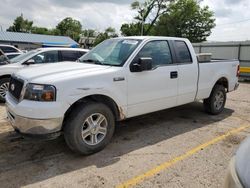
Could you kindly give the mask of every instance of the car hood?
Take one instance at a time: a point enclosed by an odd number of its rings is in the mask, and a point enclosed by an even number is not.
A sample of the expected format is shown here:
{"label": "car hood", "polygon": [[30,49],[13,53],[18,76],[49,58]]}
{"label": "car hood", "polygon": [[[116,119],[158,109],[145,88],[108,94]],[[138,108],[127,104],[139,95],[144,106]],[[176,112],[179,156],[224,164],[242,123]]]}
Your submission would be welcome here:
{"label": "car hood", "polygon": [[2,66],[0,67],[3,68],[15,68],[22,67],[22,65],[18,63],[8,63],[8,62]]}
{"label": "car hood", "polygon": [[244,186],[245,187],[250,187],[250,162],[249,158],[250,154],[250,137],[248,137],[248,138],[244,140],[238,149],[236,153],[235,159],[236,163],[235,162],[236,171],[238,175],[240,180]]}
{"label": "car hood", "polygon": [[110,67],[110,66],[99,65],[83,63],[71,62],[64,62],[62,63],[58,63],[48,64],[40,66],[32,67],[20,70],[14,75],[16,76],[30,82],[36,80],[41,81],[45,81],[48,83],[57,79],[62,79],[60,80],[66,79],[69,77],[80,75],[82,76],[85,74],[90,74],[94,72],[101,72],[106,69]]}

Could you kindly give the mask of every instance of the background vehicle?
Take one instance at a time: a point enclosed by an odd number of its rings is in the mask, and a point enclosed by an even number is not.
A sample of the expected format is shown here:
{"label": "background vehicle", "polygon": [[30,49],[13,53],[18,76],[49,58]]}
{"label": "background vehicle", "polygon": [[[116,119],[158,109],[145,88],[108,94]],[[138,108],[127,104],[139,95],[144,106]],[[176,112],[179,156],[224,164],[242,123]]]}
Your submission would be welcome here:
{"label": "background vehicle", "polygon": [[204,99],[204,107],[207,112],[216,115],[223,111],[226,100],[226,93],[235,90],[238,86],[239,62],[234,60],[230,61],[210,61],[199,63],[197,57],[191,44],[187,39],[166,37],[146,37],[133,37],[117,38],[104,41],[79,59],[79,63],[72,64],[65,62],[58,66],[52,64],[30,69],[24,69],[15,74],[11,78],[9,91],[6,98],[6,103],[8,118],[16,131],[25,135],[32,135],[37,137],[56,138],[63,130],[65,140],[71,149],[82,154],[90,154],[101,150],[109,143],[114,132],[115,122],[128,118]]}
{"label": "background vehicle", "polygon": [[5,54],[8,53],[21,53],[23,52],[14,46],[2,44],[0,44],[0,48]]}
{"label": "background vehicle", "polygon": [[227,176],[225,188],[244,188],[242,187],[249,188],[250,186],[250,163],[249,159],[250,151],[250,137],[249,137],[243,141],[239,147],[235,155],[231,160],[230,163],[228,176]]}
{"label": "background vehicle", "polygon": [[[23,51],[22,51],[14,46],[2,44],[0,44],[0,50],[2,50],[2,51],[8,59],[11,59],[21,54],[23,54]],[[7,64],[7,60],[5,63]]]}
{"label": "background vehicle", "polygon": [[9,60],[7,56],[3,53],[1,49],[0,50],[0,65],[4,65],[8,64],[8,60]]}
{"label": "background vehicle", "polygon": [[9,58],[7,59],[12,59],[22,54],[23,53],[17,52],[13,53],[8,53],[5,55]]}
{"label": "background vehicle", "polygon": [[5,100],[6,91],[8,90],[9,82],[9,81],[11,74],[23,68],[26,68],[30,66],[28,65],[36,66],[34,65],[39,65],[47,63],[52,63],[66,61],[75,61],[87,52],[89,51],[85,49],[75,48],[38,48],[40,49],[33,50],[26,53],[24,53],[16,57],[9,60],[7,61],[11,64],[5,65],[0,67],[0,101],[4,102]]}

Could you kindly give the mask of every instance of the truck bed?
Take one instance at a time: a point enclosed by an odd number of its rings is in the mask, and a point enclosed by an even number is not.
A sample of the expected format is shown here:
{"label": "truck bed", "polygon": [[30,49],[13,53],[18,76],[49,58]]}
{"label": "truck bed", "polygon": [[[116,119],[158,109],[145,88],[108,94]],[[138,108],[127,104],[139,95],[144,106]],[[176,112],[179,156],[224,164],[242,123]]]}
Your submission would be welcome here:
{"label": "truck bed", "polygon": [[211,89],[218,79],[222,78],[229,79],[231,80],[228,80],[229,85],[228,86],[228,91],[230,91],[234,90],[235,84],[236,83],[238,78],[236,76],[238,66],[239,62],[238,60],[223,60],[213,59],[213,60],[206,62],[198,63],[199,69],[198,91],[197,94],[196,99],[200,100],[203,99],[208,98],[210,93],[211,93]]}

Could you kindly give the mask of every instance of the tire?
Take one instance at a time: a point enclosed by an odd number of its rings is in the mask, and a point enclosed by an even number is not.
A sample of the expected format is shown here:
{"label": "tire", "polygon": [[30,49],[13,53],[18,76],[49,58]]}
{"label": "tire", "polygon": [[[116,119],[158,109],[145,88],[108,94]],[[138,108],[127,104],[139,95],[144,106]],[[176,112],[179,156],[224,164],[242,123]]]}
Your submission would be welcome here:
{"label": "tire", "polygon": [[0,80],[0,102],[3,103],[5,102],[5,98],[7,90],[8,90],[10,78],[3,78],[1,79]]}
{"label": "tire", "polygon": [[203,103],[205,111],[210,114],[215,115],[216,115],[222,112],[224,108],[226,101],[226,94],[225,87],[221,85],[215,85],[209,97],[210,98],[204,99]]}
{"label": "tire", "polygon": [[[96,103],[93,102],[89,103],[85,103],[76,107],[70,114],[66,119],[66,123],[64,127],[64,137],[66,142],[70,149],[80,154],[88,155],[99,151],[103,149],[110,141],[113,135],[115,127],[115,119],[113,114],[109,107],[101,103]],[[106,127],[106,132],[104,131]],[[98,123],[98,119],[100,123]]]}

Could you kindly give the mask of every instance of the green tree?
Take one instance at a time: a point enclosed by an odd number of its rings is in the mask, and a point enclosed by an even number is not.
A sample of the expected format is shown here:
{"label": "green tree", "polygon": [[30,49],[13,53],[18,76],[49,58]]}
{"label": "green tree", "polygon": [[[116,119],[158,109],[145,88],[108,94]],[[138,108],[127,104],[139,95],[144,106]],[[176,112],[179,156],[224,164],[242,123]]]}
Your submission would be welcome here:
{"label": "green tree", "polygon": [[16,17],[16,18],[13,23],[13,25],[8,28],[7,31],[16,32],[23,32],[27,33],[31,32],[33,23],[33,21],[29,21],[28,19],[24,19],[23,16],[23,14],[19,15],[21,16]]}
{"label": "green tree", "polygon": [[207,37],[211,34],[211,29],[215,27],[215,21],[214,16],[212,11],[210,11],[208,6],[202,7],[200,5],[196,0],[179,0],[170,4],[168,12],[161,15],[154,29],[155,35],[168,36],[183,37],[187,38],[192,42],[198,42],[205,41]]}
{"label": "green tree", "polygon": [[32,27],[31,33],[36,34],[41,34],[52,35],[52,31],[47,28],[43,27],[39,27],[36,26]]}
{"label": "green tree", "polygon": [[[141,31],[142,27],[141,23],[131,23],[129,24],[124,24],[122,25],[120,30],[122,35],[125,36],[134,36],[141,35]],[[143,25],[143,29],[146,30],[151,27],[151,25],[146,23],[146,24]],[[152,27],[148,33],[147,31],[147,35],[153,35],[153,33],[152,32],[154,27]],[[145,36],[145,33],[144,34]]]}
{"label": "green tree", "polygon": [[[168,3],[174,1],[172,0],[146,0],[145,2],[141,3],[138,1],[134,1],[131,5],[132,9],[137,11],[138,13],[138,15],[134,18],[139,22],[136,22],[141,24],[141,35],[146,35],[150,34],[150,32],[160,15],[164,14],[167,10],[167,7]],[[146,25],[146,29],[145,27]]]}
{"label": "green tree", "polygon": [[121,29],[120,28],[121,33],[123,36],[127,36],[140,35],[141,29],[140,31],[141,24],[139,23],[132,23],[128,24],[122,24]]}
{"label": "green tree", "polygon": [[115,29],[111,27],[107,28],[104,32],[99,33],[96,38],[94,45],[96,45],[107,39],[111,38],[118,37],[118,36]]}
{"label": "green tree", "polygon": [[58,33],[59,35],[68,36],[77,41],[79,40],[79,36],[82,30],[82,26],[80,22],[80,21],[74,19],[70,17],[68,17],[64,19],[56,26],[57,31],[56,32],[58,31],[60,33]]}
{"label": "green tree", "polygon": [[124,24],[121,26],[121,30],[122,34],[127,36],[134,35],[150,35],[151,31],[159,17],[161,15],[165,13],[167,9],[167,5],[174,0],[145,0],[147,1],[141,3],[138,1],[134,1],[131,5],[132,10],[136,10],[137,14],[134,18],[136,23]]}
{"label": "green tree", "polygon": [[96,35],[96,31],[92,29],[85,29],[87,30],[83,30],[81,34],[86,37],[95,37]]}

